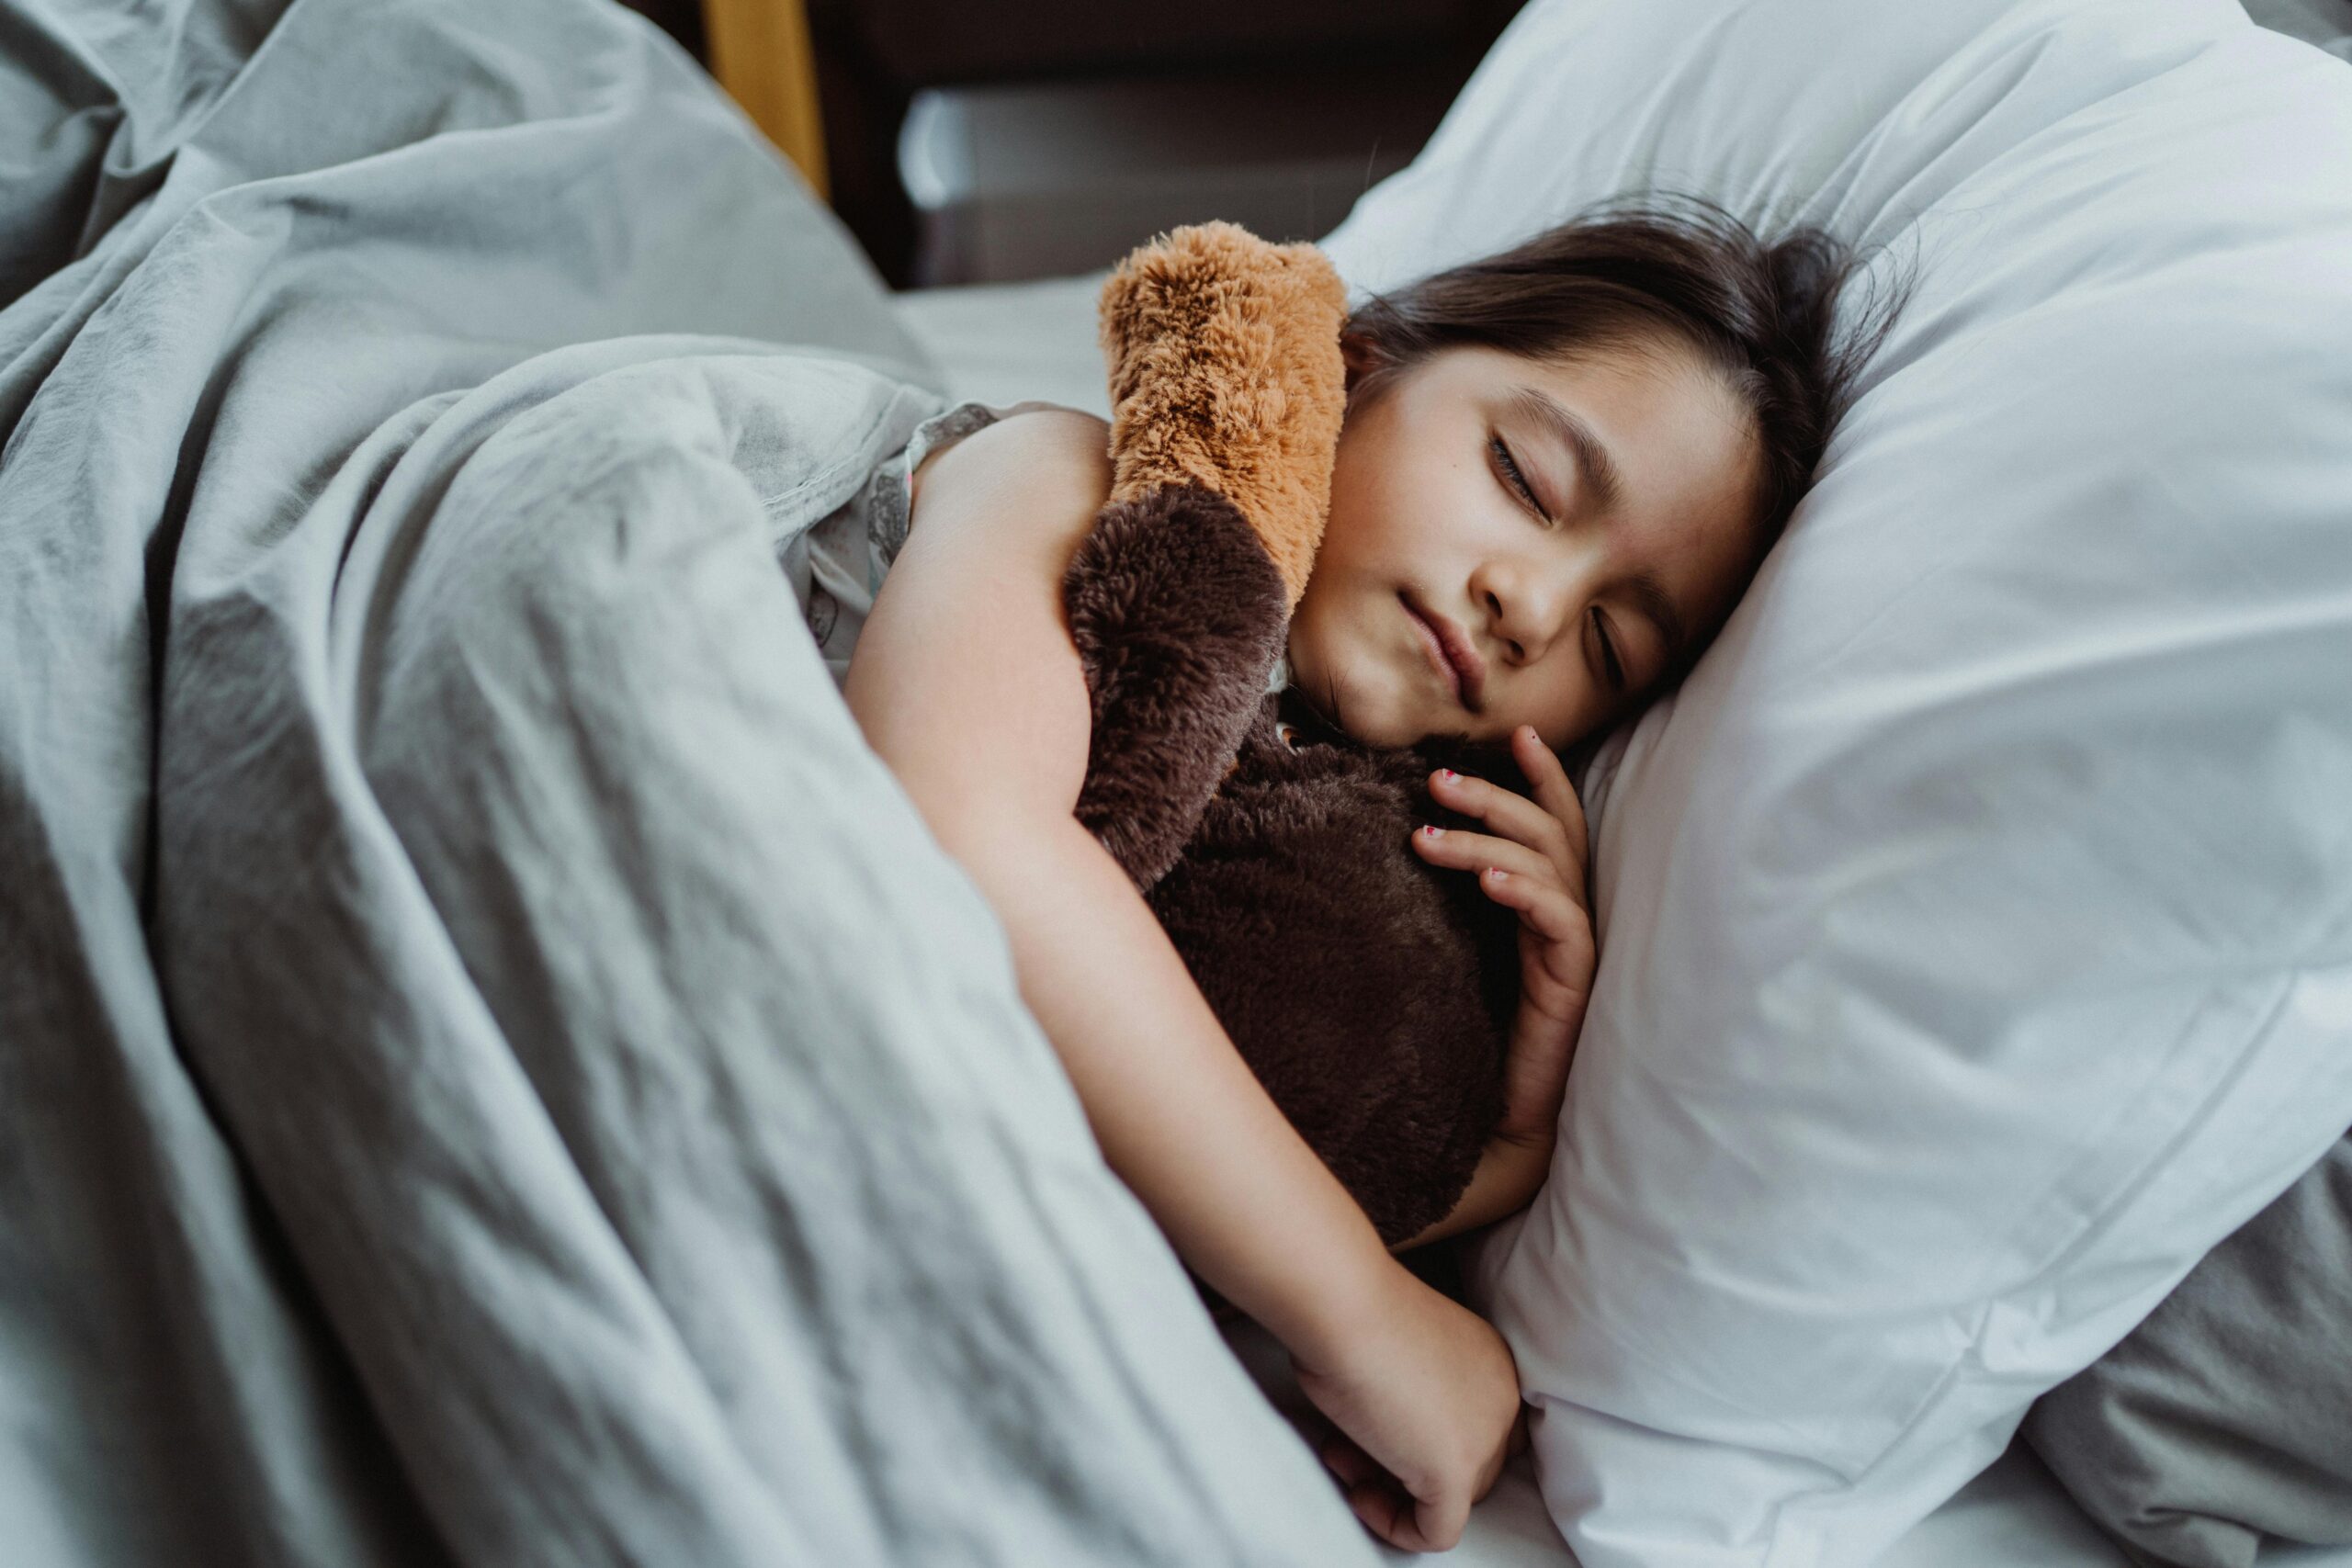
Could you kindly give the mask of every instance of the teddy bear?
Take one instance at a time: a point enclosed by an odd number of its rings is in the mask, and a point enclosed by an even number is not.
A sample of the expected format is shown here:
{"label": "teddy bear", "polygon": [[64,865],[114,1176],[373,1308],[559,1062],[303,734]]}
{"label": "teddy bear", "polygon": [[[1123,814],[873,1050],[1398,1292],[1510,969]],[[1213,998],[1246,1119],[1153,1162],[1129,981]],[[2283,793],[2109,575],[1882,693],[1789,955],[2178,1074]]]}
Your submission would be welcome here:
{"label": "teddy bear", "polygon": [[1099,314],[1113,403],[1113,491],[1066,572],[1062,599],[1091,694],[1091,761],[1076,812],[1141,889],[1227,1032],[1274,1101],[1394,1246],[1452,1210],[1501,1115],[1504,1054],[1518,976],[1517,916],[1481,895],[1472,878],[1430,868],[1408,846],[1418,824],[1476,826],[1435,806],[1425,786],[1431,769],[1448,765],[1525,790],[1505,747],[1365,748],[1329,728],[1298,693],[1275,690],[1289,618],[1305,587],[1323,526],[1345,394],[1343,285],[1315,246],[1270,244],[1228,223],[1179,229],[1132,254],[1104,285]]}

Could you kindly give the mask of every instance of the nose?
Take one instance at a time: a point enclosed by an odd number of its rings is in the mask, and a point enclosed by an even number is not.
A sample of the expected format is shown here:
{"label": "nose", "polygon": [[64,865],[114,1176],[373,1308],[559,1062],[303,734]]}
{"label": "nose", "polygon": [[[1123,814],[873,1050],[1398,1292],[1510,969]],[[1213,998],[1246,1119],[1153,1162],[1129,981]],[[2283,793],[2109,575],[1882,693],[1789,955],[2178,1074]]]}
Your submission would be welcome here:
{"label": "nose", "polygon": [[1501,645],[1510,662],[1520,666],[1536,661],[1574,624],[1578,605],[1587,595],[1583,580],[1589,574],[1584,563],[1498,559],[1486,562],[1476,570],[1469,585],[1472,601],[1486,615],[1487,634]]}

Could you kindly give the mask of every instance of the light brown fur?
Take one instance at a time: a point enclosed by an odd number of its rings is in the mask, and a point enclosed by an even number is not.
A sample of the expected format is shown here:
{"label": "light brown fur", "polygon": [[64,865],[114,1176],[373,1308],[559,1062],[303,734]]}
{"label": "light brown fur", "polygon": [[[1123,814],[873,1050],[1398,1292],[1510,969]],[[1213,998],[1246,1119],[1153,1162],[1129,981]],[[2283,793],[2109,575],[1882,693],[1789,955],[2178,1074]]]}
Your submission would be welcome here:
{"label": "light brown fur", "polygon": [[1228,222],[1178,229],[1129,256],[1104,285],[1099,317],[1113,402],[1114,502],[1137,499],[1163,487],[1194,482],[1227,496],[1256,529],[1283,579],[1289,609],[1301,596],[1323,531],[1345,397],[1345,373],[1339,335],[1346,314],[1345,288],[1323,254],[1310,244],[1272,245]]}

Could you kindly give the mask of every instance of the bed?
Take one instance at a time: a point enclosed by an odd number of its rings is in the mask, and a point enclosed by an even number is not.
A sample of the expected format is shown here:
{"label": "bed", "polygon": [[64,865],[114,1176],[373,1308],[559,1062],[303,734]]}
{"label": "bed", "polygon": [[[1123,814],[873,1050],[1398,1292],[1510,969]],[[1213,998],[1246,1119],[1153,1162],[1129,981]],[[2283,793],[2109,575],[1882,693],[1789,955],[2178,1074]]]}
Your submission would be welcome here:
{"label": "bed", "polygon": [[[985,908],[854,732],[775,562],[774,530],[810,523],[945,396],[1098,407],[1090,278],[886,301],[845,237],[675,47],[616,6],[559,1],[176,0],[134,28],[105,5],[0,4],[0,1561],[69,1568],[187,1562],[598,1563],[1354,1563],[1377,1556],[1278,1413],[1293,1396],[1263,1341],[1219,1342],[1165,1240],[1100,1159]],[[2119,1562],[2027,1455],[2010,1453],[1892,1548],[1895,1568]],[[1571,1561],[1525,1458],[1480,1508],[1457,1561],[1480,1568]]]}
{"label": "bed", "polygon": [[[1881,1563],[1885,1568],[2127,1568],[2131,1560],[2074,1506],[2038,1459],[2020,1445],[1914,1530]],[[1460,1546],[1444,1560],[1469,1568],[1573,1568],[1577,1561],[1546,1512],[1528,1454],[1513,1460],[1487,1498],[1474,1509]],[[1264,1335],[1243,1329],[1229,1335],[1237,1351],[1279,1407],[1297,1418],[1302,1409],[1279,1348]],[[2309,1551],[2268,1555],[2263,1562],[2300,1568],[2349,1568],[2352,1552]],[[1384,1548],[1384,1555],[1396,1563],[1419,1560]]]}

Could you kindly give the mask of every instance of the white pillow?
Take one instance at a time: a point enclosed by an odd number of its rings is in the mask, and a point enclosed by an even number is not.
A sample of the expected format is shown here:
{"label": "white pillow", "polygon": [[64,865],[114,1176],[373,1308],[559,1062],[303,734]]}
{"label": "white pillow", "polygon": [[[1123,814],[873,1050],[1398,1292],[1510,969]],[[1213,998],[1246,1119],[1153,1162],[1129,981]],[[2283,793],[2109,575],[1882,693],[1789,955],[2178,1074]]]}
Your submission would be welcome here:
{"label": "white pillow", "polygon": [[2094,1359],[2352,1123],[2352,72],[2312,49],[2255,28],[2229,1],[1544,0],[1514,21],[1418,162],[1369,194],[1326,245],[1357,288],[1383,288],[1503,246],[1601,197],[1643,186],[1705,192],[1753,220],[1813,220],[1917,265],[1917,288],[1787,536],[1681,694],[1614,742],[1592,779],[1602,964],[1546,1192],[1483,1246],[1473,1276],[1520,1359],[1548,1506],[1585,1566],[1864,1563],[2000,1452],[2030,1399]]}

